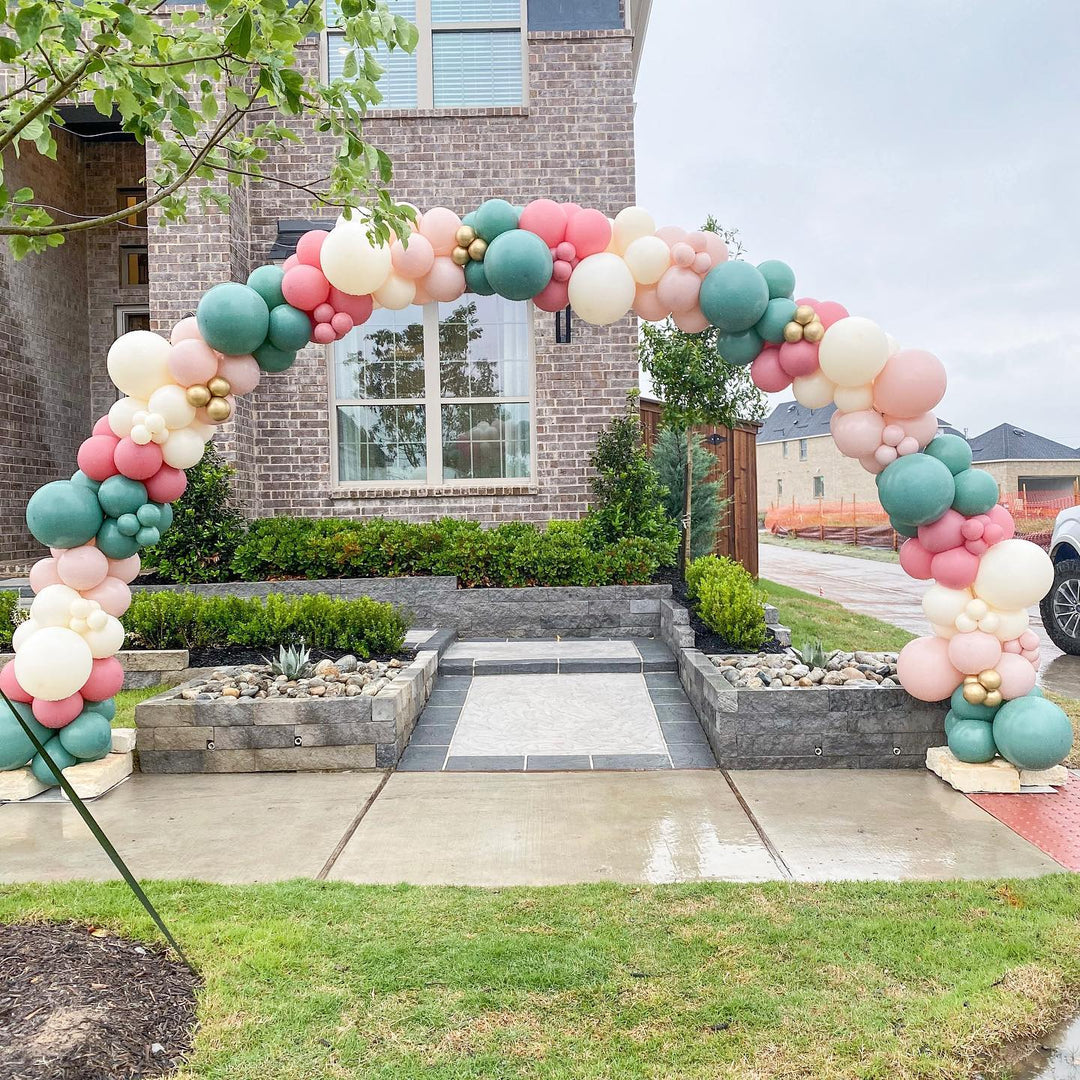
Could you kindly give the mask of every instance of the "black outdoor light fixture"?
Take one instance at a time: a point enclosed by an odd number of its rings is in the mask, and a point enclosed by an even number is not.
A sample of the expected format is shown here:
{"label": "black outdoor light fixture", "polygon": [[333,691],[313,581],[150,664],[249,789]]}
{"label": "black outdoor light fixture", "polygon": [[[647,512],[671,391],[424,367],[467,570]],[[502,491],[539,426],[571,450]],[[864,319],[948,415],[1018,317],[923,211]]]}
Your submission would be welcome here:
{"label": "black outdoor light fixture", "polygon": [[569,305],[563,310],[555,313],[555,338],[556,344],[564,345],[571,343],[572,333],[571,308]]}
{"label": "black outdoor light fixture", "polygon": [[727,441],[727,437],[718,433],[712,433],[707,436],[706,441],[709,445],[718,446]]}

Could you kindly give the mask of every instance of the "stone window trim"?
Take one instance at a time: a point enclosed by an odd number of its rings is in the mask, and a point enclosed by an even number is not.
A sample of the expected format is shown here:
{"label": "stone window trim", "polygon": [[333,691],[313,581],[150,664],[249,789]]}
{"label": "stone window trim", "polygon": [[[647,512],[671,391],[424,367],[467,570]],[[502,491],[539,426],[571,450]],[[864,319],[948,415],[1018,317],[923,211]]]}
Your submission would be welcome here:
{"label": "stone window trim", "polygon": [[440,487],[428,487],[409,482],[396,485],[379,481],[367,487],[351,483],[329,487],[326,497],[335,502],[358,501],[394,498],[427,499],[499,496],[538,496],[542,491],[535,481],[516,483],[509,481],[495,483],[479,481],[463,481]]}

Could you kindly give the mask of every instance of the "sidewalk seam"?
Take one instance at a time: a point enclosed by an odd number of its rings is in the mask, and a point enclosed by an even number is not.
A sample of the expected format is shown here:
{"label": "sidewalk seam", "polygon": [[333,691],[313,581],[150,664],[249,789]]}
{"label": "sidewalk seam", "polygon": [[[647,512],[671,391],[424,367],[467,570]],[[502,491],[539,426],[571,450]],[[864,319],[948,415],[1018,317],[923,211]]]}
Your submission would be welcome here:
{"label": "sidewalk seam", "polygon": [[316,882],[326,880],[328,874],[355,833],[360,824],[384,788],[395,769],[391,767],[386,769],[379,783],[374,790],[368,797],[358,813],[346,829],[315,878]]}
{"label": "sidewalk seam", "polygon": [[783,875],[790,880],[794,880],[794,875],[790,868],[763,828],[727,770],[722,768],[720,770],[730,789],[771,857]]}

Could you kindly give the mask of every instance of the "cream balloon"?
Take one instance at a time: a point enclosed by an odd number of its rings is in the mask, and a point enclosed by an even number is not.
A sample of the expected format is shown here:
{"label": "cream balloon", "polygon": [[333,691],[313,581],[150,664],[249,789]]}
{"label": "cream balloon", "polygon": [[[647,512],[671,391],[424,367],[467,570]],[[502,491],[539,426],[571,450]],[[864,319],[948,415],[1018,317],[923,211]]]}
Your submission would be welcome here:
{"label": "cream balloon", "polygon": [[205,448],[205,441],[190,427],[173,431],[168,440],[162,447],[162,455],[164,462],[174,468],[181,469],[191,468],[202,458]]}
{"label": "cream balloon", "polygon": [[12,647],[13,651],[17,652],[24,641],[41,628],[37,622],[31,618],[27,618],[16,627],[12,635]]}
{"label": "cream balloon", "polygon": [[582,260],[574,270],[569,281],[568,296],[572,309],[581,319],[593,325],[608,325],[624,317],[632,307],[636,293],[636,284],[629,268],[620,256],[608,252],[592,255]]}
{"label": "cream balloon", "polygon": [[51,626],[41,628],[25,640],[15,655],[14,664],[15,675],[20,687],[33,697],[51,701],[61,700],[79,691],[92,673],[94,659],[89,646],[82,636],[65,627]]}
{"label": "cream balloon", "polygon": [[828,327],[820,343],[818,355],[821,371],[838,386],[858,387],[871,382],[884,367],[888,359],[888,342],[885,332],[872,320],[858,316],[850,316],[839,320]]}
{"label": "cream balloon", "polygon": [[936,636],[947,639],[952,639],[958,632],[957,626],[948,626],[931,623],[931,629]]}
{"label": "cream balloon", "polygon": [[67,626],[73,614],[73,608],[83,599],[77,591],[63,584],[47,586],[36,595],[30,607],[30,616],[40,627],[55,626]]}
{"label": "cream balloon", "polygon": [[132,397],[147,399],[157,388],[172,382],[168,367],[168,360],[172,347],[166,339],[152,332],[140,330],[128,332],[116,340],[110,348],[107,357],[107,368],[110,378],[121,392]]}
{"label": "cream balloon", "polygon": [[1016,639],[1026,632],[1029,628],[1030,622],[1029,615],[1026,609],[1019,609],[1011,611],[997,611],[998,620],[997,627],[992,631],[1000,640],[1005,641]]}
{"label": "cream balloon", "polygon": [[642,236],[630,243],[625,252],[624,259],[636,282],[641,285],[652,285],[656,283],[671,264],[670,250],[667,244],[656,235]]}
{"label": "cream balloon", "polygon": [[416,285],[415,281],[392,272],[382,286],[372,294],[381,305],[389,310],[402,310],[412,304],[415,298],[416,290]]}
{"label": "cream balloon", "polygon": [[119,652],[123,645],[125,637],[125,632],[120,620],[110,615],[106,615],[106,623],[102,628],[98,629],[91,628],[81,634],[89,647],[93,657],[98,659],[112,656]]}
{"label": "cream balloon", "polygon": [[922,602],[923,611],[930,622],[939,626],[954,626],[957,617],[964,613],[972,598],[971,589],[952,589],[939,584],[933,584],[925,593]]}
{"label": "cream balloon", "polygon": [[837,386],[834,392],[834,401],[839,411],[844,412],[854,412],[867,410],[873,408],[873,388],[871,383],[861,386]]}
{"label": "cream balloon", "polygon": [[622,255],[636,239],[654,234],[656,230],[655,221],[647,211],[637,205],[623,208],[616,216],[613,223],[612,243],[609,250]]}
{"label": "cream balloon", "polygon": [[147,401],[131,397],[123,397],[116,401],[110,408],[108,414],[109,425],[115,435],[122,437],[129,436],[136,422],[135,417],[146,412],[148,408]]}
{"label": "cream balloon", "polygon": [[1006,612],[1028,607],[1040,601],[1050,589],[1054,579],[1054,567],[1049,556],[1043,549],[1028,541],[1020,539],[1008,539],[993,545],[982,555],[973,588],[976,595],[994,607]]}
{"label": "cream balloon", "polygon": [[792,391],[797,401],[806,407],[812,409],[822,408],[833,402],[836,385],[819,370],[813,374],[796,377],[792,384]]}
{"label": "cream balloon", "polygon": [[350,295],[364,295],[373,293],[385,283],[392,269],[391,251],[389,245],[374,246],[368,236],[366,224],[354,219],[348,222],[339,222],[325,239],[319,253],[320,262],[323,273],[332,286]]}
{"label": "cream balloon", "polygon": [[154,436],[165,433],[157,430],[156,425],[150,421],[155,416],[161,418],[163,429],[179,429],[188,426],[195,418],[195,407],[188,402],[185,389],[177,384],[170,384],[161,387],[152,394],[148,401],[148,409],[151,416],[144,422]]}

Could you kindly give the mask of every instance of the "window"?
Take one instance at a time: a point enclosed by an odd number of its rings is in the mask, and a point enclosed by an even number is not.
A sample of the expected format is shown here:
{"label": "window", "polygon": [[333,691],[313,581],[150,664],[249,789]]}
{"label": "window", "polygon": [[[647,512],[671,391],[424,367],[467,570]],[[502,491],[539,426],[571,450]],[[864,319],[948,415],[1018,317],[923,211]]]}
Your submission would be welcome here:
{"label": "window", "polygon": [[788,443],[785,439],[782,443],[782,457],[787,459],[788,455]]}
{"label": "window", "polygon": [[[420,37],[413,54],[380,48],[375,55],[384,72],[377,85],[382,96],[380,107],[402,109],[513,106],[524,102],[524,65],[523,0],[389,0],[389,11],[417,24]],[[342,32],[334,28],[340,23],[338,0],[326,0],[327,78],[341,78],[350,49]]]}
{"label": "window", "polygon": [[825,494],[824,477],[819,475],[813,477],[813,498],[823,498]]}
{"label": "window", "polygon": [[122,306],[115,309],[116,319],[116,336],[119,337],[128,332],[138,330],[151,330],[149,311],[146,306]]}
{"label": "window", "polygon": [[120,247],[120,286],[135,286],[148,284],[148,250],[146,246],[140,247]]}
{"label": "window", "polygon": [[[122,210],[134,207],[146,199],[146,190],[143,186],[135,188],[126,188],[118,189],[117,195],[118,199],[118,209]],[[121,219],[123,225],[133,228],[146,229],[147,225],[146,209],[134,212],[125,218]]]}
{"label": "window", "polygon": [[783,484],[782,479],[777,479],[777,496],[783,496]]}
{"label": "window", "polygon": [[411,307],[398,312],[381,309],[332,348],[335,438],[338,483],[392,483],[434,486],[490,480],[528,481],[532,474],[532,325],[529,305],[494,297],[469,296],[453,303]]}
{"label": "window", "polygon": [[807,460],[808,452],[808,444],[807,439],[799,439],[799,460],[803,461]]}

